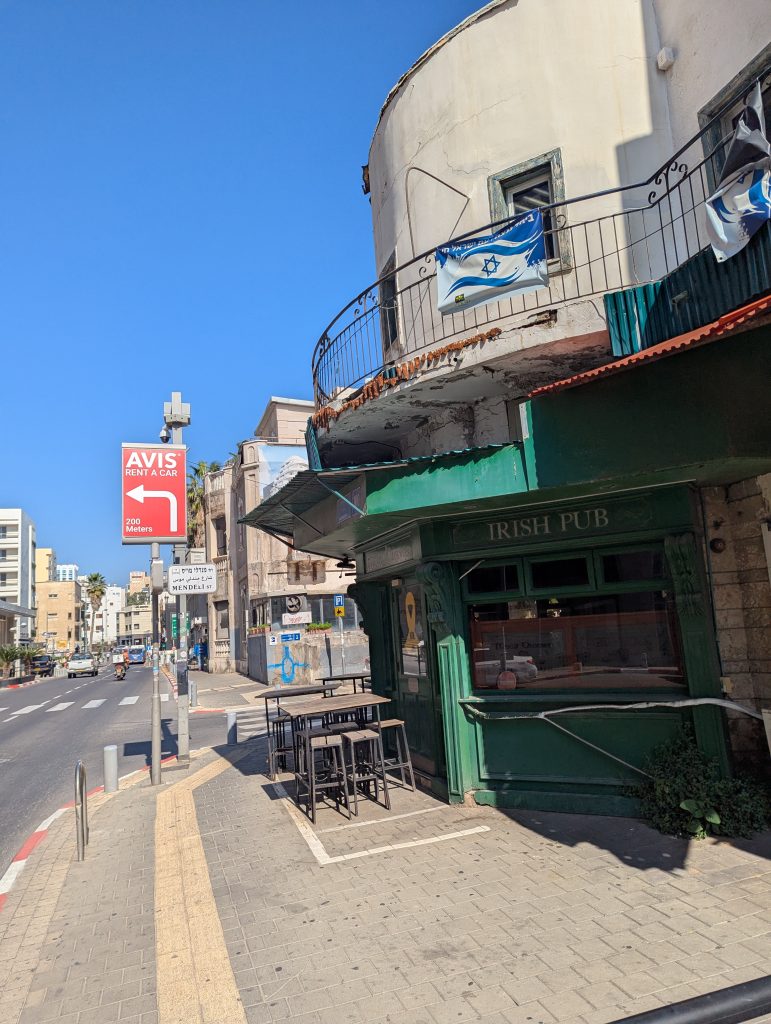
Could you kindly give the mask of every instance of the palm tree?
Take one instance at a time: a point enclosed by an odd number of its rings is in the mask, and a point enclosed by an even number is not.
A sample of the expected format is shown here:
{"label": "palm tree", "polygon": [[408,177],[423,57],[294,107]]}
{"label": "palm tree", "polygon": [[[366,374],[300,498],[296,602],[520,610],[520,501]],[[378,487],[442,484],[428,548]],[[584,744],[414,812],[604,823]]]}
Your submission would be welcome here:
{"label": "palm tree", "polygon": [[85,590],[92,609],[90,634],[89,641],[89,649],[93,647],[93,637],[96,619],[96,613],[100,606],[103,598],[105,594],[107,585],[104,576],[99,573],[95,572],[88,575],[86,581]]}
{"label": "palm tree", "polygon": [[5,671],[7,675],[12,668],[18,656],[18,650],[16,646],[12,644],[4,644],[0,646],[0,665]]}
{"label": "palm tree", "polygon": [[220,462],[210,462],[200,461],[192,467],[188,475],[187,496],[188,520],[188,544],[192,547],[199,547],[203,545],[204,537],[204,508],[203,504],[204,492],[204,479],[208,473],[218,472],[221,468]]}

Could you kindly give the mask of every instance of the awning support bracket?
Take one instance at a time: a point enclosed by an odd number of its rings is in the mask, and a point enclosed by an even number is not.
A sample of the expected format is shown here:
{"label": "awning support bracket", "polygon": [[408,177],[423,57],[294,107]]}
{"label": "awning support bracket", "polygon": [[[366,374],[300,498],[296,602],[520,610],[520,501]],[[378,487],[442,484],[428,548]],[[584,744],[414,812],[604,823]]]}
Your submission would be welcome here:
{"label": "awning support bracket", "polygon": [[325,489],[342,501],[355,511],[358,514],[365,517],[367,513],[351,501],[344,495],[327,484],[321,475],[317,475],[317,479]]}

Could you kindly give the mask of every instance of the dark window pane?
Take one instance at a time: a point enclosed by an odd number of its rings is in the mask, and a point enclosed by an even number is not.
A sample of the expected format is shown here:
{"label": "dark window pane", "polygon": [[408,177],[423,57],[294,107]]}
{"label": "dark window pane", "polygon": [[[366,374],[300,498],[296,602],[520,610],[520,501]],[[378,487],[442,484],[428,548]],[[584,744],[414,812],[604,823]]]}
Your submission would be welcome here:
{"label": "dark window pane", "polygon": [[573,558],[531,563],[532,582],[535,589],[555,589],[589,584],[588,564],[586,558]]}
{"label": "dark window pane", "polygon": [[516,565],[497,566],[481,566],[469,573],[467,583],[469,593],[493,593],[501,591],[514,590],[519,589],[519,577]]}
{"label": "dark window pane", "polygon": [[662,579],[666,577],[663,552],[654,550],[620,553],[602,556],[603,571],[603,578],[606,583],[629,582],[644,580]]}

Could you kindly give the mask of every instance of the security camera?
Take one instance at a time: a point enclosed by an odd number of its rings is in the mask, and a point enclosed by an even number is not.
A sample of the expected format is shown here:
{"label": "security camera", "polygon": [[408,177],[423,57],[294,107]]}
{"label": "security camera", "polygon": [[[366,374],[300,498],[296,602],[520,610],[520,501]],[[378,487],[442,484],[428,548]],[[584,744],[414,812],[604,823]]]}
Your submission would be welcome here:
{"label": "security camera", "polygon": [[165,444],[169,442],[170,438],[170,433],[166,426],[164,425],[159,434],[160,441]]}

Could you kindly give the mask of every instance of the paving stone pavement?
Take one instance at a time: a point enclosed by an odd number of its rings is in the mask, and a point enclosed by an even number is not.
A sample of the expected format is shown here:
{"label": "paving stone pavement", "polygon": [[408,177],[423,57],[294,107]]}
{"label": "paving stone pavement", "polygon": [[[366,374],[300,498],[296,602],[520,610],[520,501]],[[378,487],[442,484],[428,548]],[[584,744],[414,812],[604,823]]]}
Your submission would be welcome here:
{"label": "paving stone pavement", "polygon": [[[207,751],[187,771],[166,771],[164,794],[180,782],[195,810],[178,826],[180,863],[192,839],[202,846],[195,902],[189,915],[193,958],[205,953],[211,938],[193,927],[203,900],[213,904],[233,973],[222,980],[250,1024],[286,1020],[308,1024],[466,1024],[550,1024],[554,1021],[599,1024],[766,974],[771,960],[771,835],[747,844],[681,842],[659,836],[636,821],[448,806],[425,794],[394,790],[392,814],[365,800],[358,821],[324,808],[313,830],[264,774],[263,739],[224,753],[234,765]],[[179,1019],[172,1010],[159,1017],[155,975],[174,993],[156,950],[156,849],[158,793],[144,777],[138,785],[92,804],[91,841],[85,863],[75,862],[72,815],[59,819],[35,851],[0,916],[0,1024],[111,1024],[168,1024]],[[199,1021],[224,1024],[202,994]]]}
{"label": "paving stone pavement", "polygon": [[[600,1024],[767,974],[771,957],[771,835],[747,844],[681,841],[663,837],[636,821],[438,805],[428,794],[394,794],[392,817],[366,801],[367,825],[348,828],[345,818],[332,809],[320,813],[315,833],[329,857],[392,847],[346,861],[321,864],[280,801],[280,794],[263,775],[264,748],[255,742],[253,755],[195,792],[196,806],[212,886],[247,1020],[259,1024],[286,1019],[311,1024],[352,1024],[397,1021],[401,1024],[452,1024],[480,1020],[493,1024],[570,1021]],[[438,843],[436,837],[482,825],[490,830]]]}

